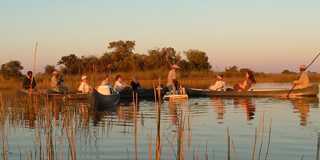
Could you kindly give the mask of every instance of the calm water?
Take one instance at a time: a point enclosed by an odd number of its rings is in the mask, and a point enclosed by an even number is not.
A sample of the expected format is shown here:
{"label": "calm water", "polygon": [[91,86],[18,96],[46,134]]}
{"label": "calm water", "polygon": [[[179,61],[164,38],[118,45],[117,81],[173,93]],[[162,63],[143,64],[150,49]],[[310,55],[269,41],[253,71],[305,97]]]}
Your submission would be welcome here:
{"label": "calm water", "polygon": [[[230,153],[231,159],[251,159],[253,150],[255,150],[255,158],[265,159],[267,151],[269,159],[291,160],[296,159],[316,159],[318,134],[320,130],[320,115],[318,99],[308,99],[286,100],[267,98],[231,98],[227,99],[213,98],[189,99],[189,101],[172,104],[165,102],[160,107],[160,117],[158,117],[159,108],[152,102],[143,101],[139,103],[139,107],[135,108],[131,105],[122,105],[109,110],[96,112],[87,102],[55,101],[47,101],[25,97],[19,97],[2,93],[0,113],[0,147],[1,158],[18,159],[69,159],[73,158],[80,159],[156,159],[157,152],[161,159],[176,159],[179,155],[184,159],[226,159],[228,154],[228,139],[227,132],[229,128],[230,142]],[[282,85],[278,86],[272,85],[272,87],[287,87]],[[263,88],[267,85],[261,85],[257,87]],[[269,150],[267,148],[270,137]],[[272,130],[269,135],[270,125]]]}

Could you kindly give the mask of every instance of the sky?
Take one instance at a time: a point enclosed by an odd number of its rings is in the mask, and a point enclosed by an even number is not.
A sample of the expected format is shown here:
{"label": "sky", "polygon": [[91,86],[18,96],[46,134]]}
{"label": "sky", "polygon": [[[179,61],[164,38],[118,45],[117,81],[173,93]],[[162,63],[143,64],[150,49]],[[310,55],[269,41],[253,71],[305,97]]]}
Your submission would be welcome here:
{"label": "sky", "polygon": [[[108,42],[118,40],[136,40],[136,52],[145,53],[150,49],[166,47],[173,47],[180,52],[190,49],[198,49],[207,52],[214,70],[222,70],[228,66],[236,65],[240,67],[251,68],[256,71],[271,72],[280,72],[284,69],[296,70],[299,64],[307,64],[320,50],[320,0],[314,0],[185,0],[46,0],[0,0],[0,64],[13,60],[19,60],[26,69],[32,68],[33,60],[33,50],[35,42],[39,43],[37,59],[37,71],[42,71],[44,66],[48,64],[55,65],[60,57],[69,54],[75,54],[79,56],[92,55],[100,56],[106,51]],[[320,60],[312,66],[310,70],[320,72]]]}

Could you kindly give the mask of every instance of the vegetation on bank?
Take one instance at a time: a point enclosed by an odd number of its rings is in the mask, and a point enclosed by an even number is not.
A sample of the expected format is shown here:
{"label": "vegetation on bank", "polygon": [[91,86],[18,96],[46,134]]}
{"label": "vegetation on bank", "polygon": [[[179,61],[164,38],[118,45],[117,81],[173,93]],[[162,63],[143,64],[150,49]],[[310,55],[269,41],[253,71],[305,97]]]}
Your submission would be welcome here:
{"label": "vegetation on bank", "polygon": [[[95,56],[83,56],[79,57],[73,54],[62,56],[56,65],[47,65],[44,69],[44,73],[38,73],[36,77],[38,88],[48,88],[49,86],[50,74],[56,69],[60,70],[64,75],[66,84],[73,89],[79,84],[80,75],[85,74],[89,76],[90,82],[94,87],[107,74],[115,75],[120,73],[129,82],[133,75],[135,76],[140,80],[142,85],[149,88],[160,78],[164,85],[169,69],[172,64],[177,64],[181,67],[180,74],[180,79],[182,84],[192,87],[207,88],[215,79],[215,74],[223,74],[228,84],[233,84],[243,79],[244,73],[250,68],[239,68],[236,66],[227,67],[223,72],[218,73],[213,71],[206,53],[197,49],[191,49],[181,52],[176,51],[173,47],[166,47],[154,49],[150,49],[148,52],[143,54],[135,52],[135,41],[120,41],[109,42],[106,52],[99,57]],[[0,89],[20,88],[20,82],[23,77],[22,73],[23,67],[19,61],[14,60],[1,65],[0,72]],[[287,70],[284,70],[281,74],[259,73],[255,73],[258,82],[290,82],[297,78],[298,73]],[[311,73],[311,81],[320,81],[320,75],[316,73]]]}

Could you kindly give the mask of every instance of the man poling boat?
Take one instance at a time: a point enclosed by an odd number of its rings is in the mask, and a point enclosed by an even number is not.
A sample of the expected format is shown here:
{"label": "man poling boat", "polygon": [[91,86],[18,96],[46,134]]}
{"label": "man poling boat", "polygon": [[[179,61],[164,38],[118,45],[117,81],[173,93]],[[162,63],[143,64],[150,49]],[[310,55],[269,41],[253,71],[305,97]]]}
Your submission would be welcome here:
{"label": "man poling boat", "polygon": [[37,85],[33,75],[33,72],[32,71],[28,71],[26,76],[24,78],[23,82],[22,86],[23,84],[23,89],[28,90],[33,90],[35,89]]}

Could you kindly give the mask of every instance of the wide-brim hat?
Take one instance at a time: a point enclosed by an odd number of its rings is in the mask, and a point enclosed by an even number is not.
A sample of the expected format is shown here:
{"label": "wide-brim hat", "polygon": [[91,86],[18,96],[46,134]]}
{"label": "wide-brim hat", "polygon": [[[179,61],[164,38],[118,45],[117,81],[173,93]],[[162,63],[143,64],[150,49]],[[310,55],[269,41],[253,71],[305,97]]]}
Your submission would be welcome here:
{"label": "wide-brim hat", "polygon": [[299,68],[302,69],[306,69],[306,66],[304,65],[300,65]]}
{"label": "wide-brim hat", "polygon": [[177,65],[175,64],[171,66],[171,68],[175,69],[179,69],[181,68]]}
{"label": "wide-brim hat", "polygon": [[87,78],[86,74],[85,76],[84,74],[81,78],[81,80],[86,80]]}
{"label": "wide-brim hat", "polygon": [[58,74],[58,70],[57,72],[56,70],[52,72],[53,75],[57,75]]}

